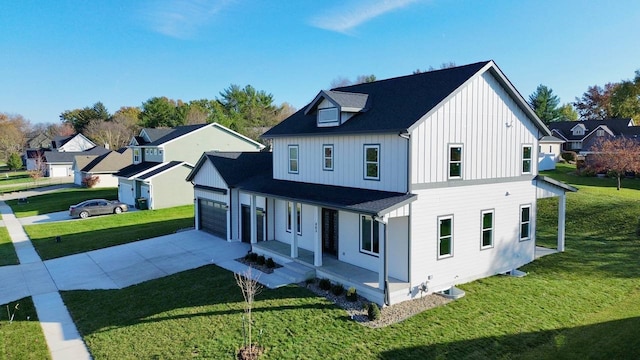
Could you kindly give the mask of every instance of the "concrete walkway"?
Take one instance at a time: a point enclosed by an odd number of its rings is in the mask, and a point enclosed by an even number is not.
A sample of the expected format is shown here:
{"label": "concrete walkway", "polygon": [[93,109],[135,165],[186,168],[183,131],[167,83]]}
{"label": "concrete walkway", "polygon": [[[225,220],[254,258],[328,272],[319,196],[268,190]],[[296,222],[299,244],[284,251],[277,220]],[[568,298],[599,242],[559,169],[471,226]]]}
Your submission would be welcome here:
{"label": "concrete walkway", "polygon": [[[192,230],[136,242],[45,261],[41,261],[20,223],[6,204],[0,200],[0,211],[12,240],[20,261],[20,265],[0,267],[0,304],[5,304],[28,296],[32,296],[49,349],[54,359],[91,359],[90,355],[58,291],[71,290],[119,289],[139,283],[210,264],[215,264],[233,272],[244,272],[248,267],[234,260],[243,256],[250,250],[249,244],[237,242],[227,242],[201,231]],[[263,274],[255,270],[253,274],[264,286],[275,288],[288,284],[288,280],[275,274]]]}

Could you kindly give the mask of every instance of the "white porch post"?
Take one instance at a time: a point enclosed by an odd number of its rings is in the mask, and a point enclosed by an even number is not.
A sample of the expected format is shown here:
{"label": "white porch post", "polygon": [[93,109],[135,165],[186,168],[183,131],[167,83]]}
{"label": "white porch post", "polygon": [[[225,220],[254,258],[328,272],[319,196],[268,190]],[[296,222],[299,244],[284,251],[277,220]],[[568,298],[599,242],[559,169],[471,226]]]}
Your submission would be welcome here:
{"label": "white porch post", "polygon": [[297,233],[298,229],[298,223],[297,221],[298,217],[297,206],[297,202],[292,202],[292,221],[291,228],[292,226],[291,232],[292,236],[291,247],[291,258],[298,258],[298,237]]}
{"label": "white porch post", "polygon": [[558,232],[557,249],[560,253],[565,251],[565,223],[566,201],[566,194],[564,193],[559,196],[558,217]]}
{"label": "white porch post", "polygon": [[322,239],[321,235],[322,229],[321,230],[322,213],[321,215],[322,208],[317,206],[315,214],[315,230],[314,253],[314,266],[318,267],[322,267]]}
{"label": "white porch post", "polygon": [[[385,224],[374,220],[375,227],[378,226],[379,240],[379,272],[378,270],[379,278],[379,289],[385,289],[386,261],[386,252],[385,254],[386,246],[386,233],[385,229],[384,229]],[[383,228],[380,229],[381,225]]]}
{"label": "white porch post", "polygon": [[251,237],[250,243],[252,244],[256,244],[257,242],[257,221],[256,216],[257,218],[256,209],[256,195],[252,195],[251,197],[250,212],[250,225],[251,233],[250,237]]}

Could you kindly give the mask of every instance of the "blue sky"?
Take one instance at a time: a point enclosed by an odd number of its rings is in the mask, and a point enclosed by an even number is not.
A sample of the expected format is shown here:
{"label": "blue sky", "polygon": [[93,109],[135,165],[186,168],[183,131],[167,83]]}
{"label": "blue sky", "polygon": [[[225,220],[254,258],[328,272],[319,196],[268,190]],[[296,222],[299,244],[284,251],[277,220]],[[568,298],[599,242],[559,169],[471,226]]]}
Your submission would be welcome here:
{"label": "blue sky", "polygon": [[277,104],[288,102],[299,109],[339,77],[354,78],[360,75],[373,74],[380,79],[410,74],[415,70],[450,62],[460,65],[493,59],[526,99],[540,83],[551,87],[563,103],[572,101],[591,85],[631,78],[640,66],[640,41],[637,30],[640,20],[640,4],[637,0],[627,1],[466,0],[271,0],[110,0],[106,1],[62,0],[53,1],[5,0],[0,3],[0,112],[20,114],[33,122],[59,122],[59,114],[65,110],[84,107],[101,100],[112,113],[122,106],[139,106],[150,97],[163,96],[186,101],[205,98],[212,99],[231,84],[250,85],[273,94]]}

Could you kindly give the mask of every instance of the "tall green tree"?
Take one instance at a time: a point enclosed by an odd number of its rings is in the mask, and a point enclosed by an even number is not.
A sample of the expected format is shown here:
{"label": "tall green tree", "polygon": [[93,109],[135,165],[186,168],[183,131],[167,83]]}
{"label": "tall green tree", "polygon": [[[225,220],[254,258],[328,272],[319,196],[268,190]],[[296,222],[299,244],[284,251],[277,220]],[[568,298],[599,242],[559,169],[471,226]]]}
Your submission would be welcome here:
{"label": "tall green tree", "polygon": [[177,108],[185,106],[182,101],[176,101],[169,99],[166,97],[154,97],[149,99],[142,104],[142,110],[139,115],[140,125],[144,127],[154,128],[161,127],[172,127],[179,126],[184,124],[184,117],[185,111]]}
{"label": "tall green tree", "polygon": [[259,128],[264,128],[273,126],[278,122],[280,109],[273,104],[273,95],[261,90],[256,90],[253,86],[248,85],[243,88],[237,85],[233,84],[220,93],[219,102],[224,110],[224,114],[217,114],[221,119],[221,123],[229,123],[230,127],[235,130],[250,135],[253,139],[258,136],[254,134],[248,134],[249,131],[255,132]]}
{"label": "tall green tree", "polygon": [[544,85],[540,84],[534,92],[529,97],[529,104],[540,119],[546,124],[560,120],[560,114],[558,106],[560,101],[557,95],[554,95],[552,89]]}
{"label": "tall green tree", "polygon": [[23,165],[21,156],[17,153],[11,153],[7,161],[7,165],[9,169],[15,171],[21,169]]}
{"label": "tall green tree", "polygon": [[640,120],[640,70],[635,71],[635,78],[632,80],[624,80],[616,85],[611,96],[611,108],[613,116],[619,118],[632,118],[636,120]]}
{"label": "tall green tree", "polygon": [[563,105],[558,109],[559,113],[559,120],[562,121],[577,121],[579,117],[578,113],[576,111],[570,103],[567,103]]}
{"label": "tall green tree", "polygon": [[109,120],[111,116],[103,103],[98,101],[90,107],[85,107],[81,109],[66,110],[60,114],[60,120],[64,123],[68,124],[73,127],[76,133],[82,133],[90,122],[93,120],[105,121]]}

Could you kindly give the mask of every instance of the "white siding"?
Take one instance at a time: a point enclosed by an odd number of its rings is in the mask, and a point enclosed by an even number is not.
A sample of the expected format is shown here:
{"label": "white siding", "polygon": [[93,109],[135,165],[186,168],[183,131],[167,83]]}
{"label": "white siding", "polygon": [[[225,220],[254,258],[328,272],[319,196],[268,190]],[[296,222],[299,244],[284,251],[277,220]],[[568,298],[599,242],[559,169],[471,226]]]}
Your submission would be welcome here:
{"label": "white siding", "polygon": [[[407,140],[397,135],[383,134],[381,135],[344,136],[327,136],[276,138],[273,143],[274,178],[278,179],[321,184],[389,191],[402,192],[407,192]],[[380,144],[379,163],[380,180],[364,180],[364,144]],[[299,170],[297,174],[288,174],[288,145],[299,145]],[[333,144],[334,158],[334,171],[323,171],[323,145]]]}
{"label": "white siding", "polygon": [[193,182],[198,185],[208,186],[223,189],[227,189],[227,185],[226,183],[210,161],[206,160],[194,177]]}
{"label": "white siding", "polygon": [[[297,235],[298,247],[310,251],[314,251],[314,244],[316,233],[316,216],[317,208],[314,206],[302,204],[301,209],[302,218],[301,231],[302,235]],[[284,243],[291,244],[292,236],[292,232],[287,231],[287,201],[279,200],[275,200],[275,209],[272,210],[275,212],[275,222],[274,227],[275,239]],[[292,227],[294,232],[295,230],[296,220],[294,217]]]}
{"label": "white siding", "polygon": [[448,144],[463,144],[462,167],[462,180],[473,180],[521,176],[521,153],[523,144],[530,144],[532,148],[532,174],[537,173],[537,147],[538,131],[533,123],[488,71],[476,78],[434,112],[421,120],[411,134],[412,140],[412,184],[421,184],[447,181],[448,171]]}
{"label": "white siding", "polygon": [[[429,281],[429,290],[436,291],[461,283],[507,271],[521,266],[533,260],[535,248],[536,187],[529,181],[470,186],[443,188],[416,191],[420,199],[412,205],[411,246],[411,272],[412,286],[416,286],[432,277]],[[437,239],[438,227],[438,216],[453,215],[453,257],[437,260],[438,243]],[[494,248],[480,250],[481,210],[494,209]],[[532,240],[519,242],[519,225],[520,205],[531,204],[531,228]]]}
{"label": "white siding", "polygon": [[345,262],[373,271],[378,272],[379,268],[379,257],[366,254],[360,251],[360,215],[355,213],[340,211],[339,214],[339,240],[338,251],[339,249],[338,259]]}

